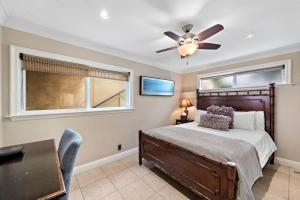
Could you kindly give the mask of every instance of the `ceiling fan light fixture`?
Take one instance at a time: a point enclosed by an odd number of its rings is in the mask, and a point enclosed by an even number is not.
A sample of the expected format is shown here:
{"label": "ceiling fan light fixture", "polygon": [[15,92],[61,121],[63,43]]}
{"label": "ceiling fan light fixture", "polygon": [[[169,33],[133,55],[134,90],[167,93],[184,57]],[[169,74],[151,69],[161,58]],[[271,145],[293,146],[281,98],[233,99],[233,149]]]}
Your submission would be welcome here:
{"label": "ceiling fan light fixture", "polygon": [[187,41],[183,44],[178,47],[178,51],[181,56],[185,57],[190,56],[194,54],[198,48],[198,43],[194,40],[189,40]]}
{"label": "ceiling fan light fixture", "polygon": [[100,17],[105,20],[109,19],[110,17],[107,11],[106,10],[102,10],[100,13]]}

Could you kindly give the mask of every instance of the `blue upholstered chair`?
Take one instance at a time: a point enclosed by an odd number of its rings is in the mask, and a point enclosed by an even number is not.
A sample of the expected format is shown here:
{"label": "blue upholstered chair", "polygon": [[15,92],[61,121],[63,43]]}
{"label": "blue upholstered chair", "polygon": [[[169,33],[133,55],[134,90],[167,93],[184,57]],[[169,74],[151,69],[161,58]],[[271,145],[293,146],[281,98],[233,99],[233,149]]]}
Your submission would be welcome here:
{"label": "blue upholstered chair", "polygon": [[60,161],[61,168],[63,176],[65,186],[66,190],[66,195],[58,199],[61,200],[67,200],[68,198],[72,175],[75,159],[81,143],[82,141],[80,134],[71,129],[66,129],[64,132],[59,144],[58,153]]}

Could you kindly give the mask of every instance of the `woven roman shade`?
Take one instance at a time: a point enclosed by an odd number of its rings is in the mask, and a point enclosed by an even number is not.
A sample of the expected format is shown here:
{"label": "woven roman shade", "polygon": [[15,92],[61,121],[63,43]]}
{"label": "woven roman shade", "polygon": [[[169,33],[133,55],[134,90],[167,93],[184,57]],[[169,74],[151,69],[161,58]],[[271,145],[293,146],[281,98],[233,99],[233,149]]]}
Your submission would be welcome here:
{"label": "woven roman shade", "polygon": [[51,73],[56,73],[68,75],[84,76],[89,77],[93,77],[118,80],[124,81],[128,81],[129,77],[129,72],[120,72],[103,69],[99,68],[91,67],[86,65],[69,62],[52,59],[25,54],[21,54],[22,64],[23,69],[30,71],[44,72]]}

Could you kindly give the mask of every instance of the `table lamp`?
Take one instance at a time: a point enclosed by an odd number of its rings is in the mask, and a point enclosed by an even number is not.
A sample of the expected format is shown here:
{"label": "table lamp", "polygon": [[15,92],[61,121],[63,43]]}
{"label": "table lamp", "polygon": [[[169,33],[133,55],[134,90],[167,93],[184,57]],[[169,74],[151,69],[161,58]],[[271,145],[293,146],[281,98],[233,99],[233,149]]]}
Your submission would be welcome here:
{"label": "table lamp", "polygon": [[185,108],[184,112],[186,115],[186,121],[188,118],[187,119],[188,116],[188,109],[186,109],[193,106],[193,105],[189,99],[182,99],[180,105],[180,107]]}

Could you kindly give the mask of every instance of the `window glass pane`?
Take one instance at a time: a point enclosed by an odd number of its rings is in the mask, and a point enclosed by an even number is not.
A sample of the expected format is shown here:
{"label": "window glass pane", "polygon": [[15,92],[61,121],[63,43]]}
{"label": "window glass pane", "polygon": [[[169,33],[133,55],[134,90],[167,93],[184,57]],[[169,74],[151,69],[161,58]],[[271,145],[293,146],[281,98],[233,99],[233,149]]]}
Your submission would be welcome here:
{"label": "window glass pane", "polygon": [[90,95],[91,99],[91,108],[112,107],[125,107],[127,101],[126,96],[127,81],[114,80],[110,79],[97,78],[91,77],[91,83],[90,87],[91,91]]}
{"label": "window glass pane", "polygon": [[54,73],[39,72],[31,71],[26,71],[26,110],[43,110],[60,109],[85,108],[86,97],[85,96],[85,77],[81,76],[73,76]]}
{"label": "window glass pane", "polygon": [[284,69],[280,68],[282,69],[274,69],[265,71],[249,72],[251,73],[240,74],[236,75],[236,86],[239,87],[258,86],[269,85],[267,84],[274,83],[281,83],[282,81],[282,70]]}
{"label": "window glass pane", "polygon": [[224,77],[219,77],[204,79],[201,80],[201,89],[204,90],[216,89],[227,88],[232,88],[233,86],[234,80],[233,76],[222,76]]}

